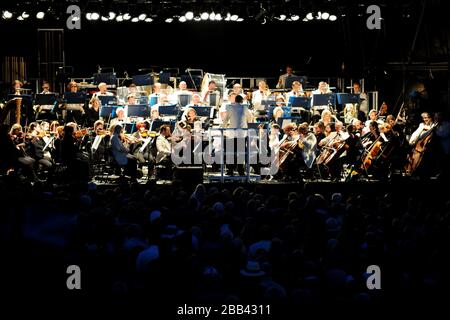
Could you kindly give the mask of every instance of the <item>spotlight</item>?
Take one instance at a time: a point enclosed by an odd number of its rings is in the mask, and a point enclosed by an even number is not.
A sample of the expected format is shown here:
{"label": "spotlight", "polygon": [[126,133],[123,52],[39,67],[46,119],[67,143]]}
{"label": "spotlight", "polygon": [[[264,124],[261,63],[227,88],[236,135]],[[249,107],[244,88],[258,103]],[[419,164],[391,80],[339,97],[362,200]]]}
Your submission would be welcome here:
{"label": "spotlight", "polygon": [[151,22],[154,20],[151,18],[146,18],[145,21],[146,22],[150,23]]}
{"label": "spotlight", "polygon": [[235,21],[240,22],[244,21],[244,19],[243,18],[239,18]]}
{"label": "spotlight", "polygon": [[91,20],[92,18],[92,13],[88,12],[87,14],[86,12],[86,18],[87,20]]}
{"label": "spotlight", "polygon": [[13,14],[7,10],[5,10],[4,12],[3,10],[2,17],[4,19],[8,19],[12,18]]}
{"label": "spotlight", "polygon": [[179,22],[185,23],[184,22],[188,21],[187,20],[185,16],[181,16],[180,18],[179,16],[179,20],[178,18]]}
{"label": "spotlight", "polygon": [[305,18],[304,17],[302,21],[307,22],[309,21],[306,17]]}
{"label": "spotlight", "polygon": [[123,16],[123,20],[130,20],[131,19],[131,15],[129,13],[125,13]]}
{"label": "spotlight", "polygon": [[197,22],[202,20],[200,16],[197,16],[193,18],[195,19],[193,20],[197,21]]}
{"label": "spotlight", "polygon": [[171,23],[173,20],[173,18],[168,18],[166,19],[165,20],[166,23]]}
{"label": "spotlight", "polygon": [[21,16],[19,16],[18,15],[17,20],[22,21],[25,19]]}
{"label": "spotlight", "polygon": [[39,19],[43,19],[45,15],[45,13],[41,11],[39,11],[38,13],[37,11],[36,18]]}
{"label": "spotlight", "polygon": [[116,21],[118,22],[122,22],[124,20],[123,15],[119,15],[116,17]]}
{"label": "spotlight", "polygon": [[330,14],[326,12],[323,12],[321,16],[322,19],[327,20],[330,16]]}
{"label": "spotlight", "polygon": [[336,21],[337,20],[337,16],[335,15],[330,15],[329,18],[330,21]]}
{"label": "spotlight", "polygon": [[99,13],[95,12],[94,11],[91,15],[91,19],[94,20],[98,20],[100,16]]}
{"label": "spotlight", "polygon": [[103,21],[109,21],[108,17],[102,16],[101,19]]}
{"label": "spotlight", "polygon": [[216,20],[215,19],[215,14],[213,11],[211,14],[210,12],[209,19],[212,21]]}
{"label": "spotlight", "polygon": [[319,11],[316,17],[317,20],[321,20],[322,19],[321,16],[321,12]]}
{"label": "spotlight", "polygon": [[28,14],[25,10],[23,13],[22,11],[21,17],[24,19],[26,19],[30,16],[29,13]]}
{"label": "spotlight", "polygon": [[186,12],[185,17],[187,20],[191,20],[195,17],[194,16],[193,12],[189,11],[187,12]]}
{"label": "spotlight", "polygon": [[[262,24],[266,24],[267,20],[265,17],[264,17],[261,23]],[[235,20],[237,21],[240,19]]]}
{"label": "spotlight", "polygon": [[298,21],[300,17],[297,15],[292,15],[291,17],[292,21]]}
{"label": "spotlight", "polygon": [[231,14],[229,13],[227,13],[227,15],[225,19],[225,21],[230,21],[231,19]]}
{"label": "spotlight", "polygon": [[147,14],[143,13],[138,16],[138,20],[143,21],[146,19],[146,15]]}
{"label": "spotlight", "polygon": [[239,15],[231,15],[230,20],[233,21],[237,21],[239,17],[237,16]]}
{"label": "spotlight", "polygon": [[116,17],[116,13],[111,11],[110,13],[109,11],[109,19],[112,20]]}
{"label": "spotlight", "polygon": [[139,21],[139,18],[137,17],[133,17],[131,20],[131,22],[135,23]]}
{"label": "spotlight", "polygon": [[201,17],[202,20],[207,20],[209,18],[209,14],[207,12],[203,12],[200,17]]}
{"label": "spotlight", "polygon": [[306,15],[306,18],[309,20],[313,20],[314,19],[313,14],[314,13],[310,12]]}
{"label": "spotlight", "polygon": [[217,21],[221,21],[222,19],[222,17],[220,13],[219,13],[215,15],[215,20]]}
{"label": "spotlight", "polygon": [[282,21],[283,21],[288,17],[286,15],[282,14],[279,16],[279,20]]}

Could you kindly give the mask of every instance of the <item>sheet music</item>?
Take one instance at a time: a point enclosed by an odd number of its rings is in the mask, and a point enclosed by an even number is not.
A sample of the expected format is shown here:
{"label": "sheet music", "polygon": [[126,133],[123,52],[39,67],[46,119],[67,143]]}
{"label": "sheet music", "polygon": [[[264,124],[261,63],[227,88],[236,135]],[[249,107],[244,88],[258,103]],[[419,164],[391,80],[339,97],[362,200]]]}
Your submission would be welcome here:
{"label": "sheet music", "polygon": [[141,152],[142,153],[148,145],[150,142],[152,138],[150,137],[149,137],[145,139],[145,141],[139,150],[139,152]]}
{"label": "sheet music", "polygon": [[101,141],[103,137],[104,136],[98,135],[95,138],[91,149],[92,149],[94,153],[98,148]]}
{"label": "sheet music", "polygon": [[54,137],[51,137],[45,145],[43,149],[43,151],[47,151],[46,150],[53,141],[54,139]]}

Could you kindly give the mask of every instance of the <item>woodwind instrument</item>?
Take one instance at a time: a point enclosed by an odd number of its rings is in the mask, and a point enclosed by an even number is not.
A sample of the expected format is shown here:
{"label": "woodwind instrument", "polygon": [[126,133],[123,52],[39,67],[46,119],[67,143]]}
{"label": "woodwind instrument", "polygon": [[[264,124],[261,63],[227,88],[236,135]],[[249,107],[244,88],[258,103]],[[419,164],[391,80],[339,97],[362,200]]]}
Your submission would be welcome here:
{"label": "woodwind instrument", "polygon": [[21,120],[21,110],[22,98],[18,98],[20,97],[16,98],[15,97],[16,103],[16,111],[15,109],[16,124],[20,124]]}

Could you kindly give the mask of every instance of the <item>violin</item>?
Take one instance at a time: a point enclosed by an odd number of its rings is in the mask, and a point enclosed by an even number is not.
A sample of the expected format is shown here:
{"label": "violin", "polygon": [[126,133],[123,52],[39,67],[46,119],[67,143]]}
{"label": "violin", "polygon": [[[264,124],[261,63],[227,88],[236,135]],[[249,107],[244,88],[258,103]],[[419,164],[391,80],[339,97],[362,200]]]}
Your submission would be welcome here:
{"label": "violin", "polygon": [[96,135],[104,136],[105,135],[111,135],[111,132],[108,130],[100,129],[96,131]]}
{"label": "violin", "polygon": [[89,131],[88,128],[85,128],[78,130],[74,132],[74,137],[78,139],[83,137],[84,135],[88,134]]}

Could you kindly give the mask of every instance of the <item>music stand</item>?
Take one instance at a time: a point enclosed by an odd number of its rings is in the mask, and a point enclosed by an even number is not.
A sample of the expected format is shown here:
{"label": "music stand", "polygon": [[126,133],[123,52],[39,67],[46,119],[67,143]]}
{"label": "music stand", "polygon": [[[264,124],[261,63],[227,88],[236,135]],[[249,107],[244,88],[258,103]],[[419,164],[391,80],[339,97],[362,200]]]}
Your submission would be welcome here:
{"label": "music stand", "polygon": [[209,105],[212,106],[218,106],[220,99],[220,92],[210,92],[208,98],[209,96]]}
{"label": "music stand", "polygon": [[105,106],[101,106],[99,112],[99,116],[104,119],[116,118],[116,110],[118,106],[114,106],[104,105]]}
{"label": "music stand", "polygon": [[187,85],[188,88],[198,90],[196,89],[201,87],[202,78],[198,76],[194,75],[195,76],[185,75],[181,75],[180,80],[181,81],[185,81]]}
{"label": "music stand", "polygon": [[143,95],[139,97],[139,104],[142,104],[149,105],[149,97],[147,95]]}
{"label": "music stand", "polygon": [[337,103],[341,105],[344,105],[348,103],[355,104],[360,104],[360,94],[341,93],[338,93],[337,96]]}
{"label": "music stand", "polygon": [[170,82],[170,78],[171,74],[170,72],[160,72],[159,82],[162,84],[168,84]]}
{"label": "music stand", "polygon": [[326,106],[331,105],[334,107],[336,104],[336,95],[333,93],[329,93],[325,94],[313,94],[312,101],[313,106]]}
{"label": "music stand", "polygon": [[130,123],[126,122],[128,123],[123,123],[122,125],[126,134],[132,134],[137,131],[136,123],[134,122]]}
{"label": "music stand", "polygon": [[191,100],[191,94],[178,94],[178,103],[183,107],[184,107],[189,104],[190,104]]}
{"label": "music stand", "polygon": [[150,113],[150,111],[147,104],[139,104],[137,105],[128,105],[127,116],[130,117],[140,117],[144,118],[149,117]]}
{"label": "music stand", "polygon": [[86,100],[86,93],[82,92],[65,92],[64,95],[66,102],[66,103],[71,104],[84,104]]}
{"label": "music stand", "polygon": [[99,95],[98,97],[101,102],[101,104],[102,106],[107,105],[112,105],[116,104],[116,97],[114,96],[105,96]]}
{"label": "music stand", "polygon": [[158,111],[160,115],[171,116],[177,116],[179,109],[177,105],[162,105],[158,107]]}
{"label": "music stand", "polygon": [[155,95],[151,95],[149,101],[149,105],[152,106],[158,103],[158,97]]}
{"label": "music stand", "polygon": [[54,105],[56,101],[56,94],[36,94],[35,97],[35,104],[38,105]]}
{"label": "music stand", "polygon": [[169,125],[171,129],[171,131],[172,133],[175,127],[175,121],[167,121],[159,120],[155,120],[151,122],[150,131],[159,131],[160,127],[163,125]]}
{"label": "music stand", "polygon": [[97,85],[102,82],[106,83],[108,85],[117,85],[117,78],[115,73],[111,72],[107,73],[97,73],[93,75],[94,80],[94,84]]}
{"label": "music stand", "polygon": [[298,96],[300,97],[292,96],[290,96],[288,105],[291,107],[300,107],[306,109],[304,110],[309,110],[311,106],[311,98],[309,97]]}
{"label": "music stand", "polygon": [[141,86],[152,85],[155,83],[151,74],[145,74],[143,75],[136,75],[132,77],[132,82],[138,86]]}

